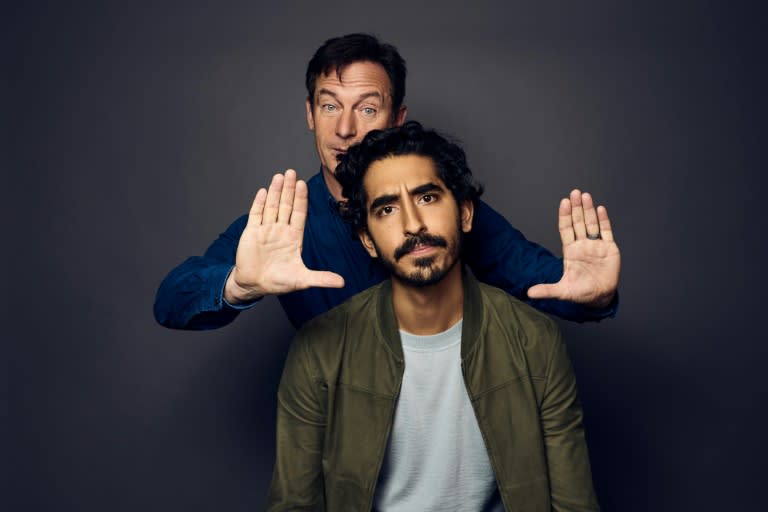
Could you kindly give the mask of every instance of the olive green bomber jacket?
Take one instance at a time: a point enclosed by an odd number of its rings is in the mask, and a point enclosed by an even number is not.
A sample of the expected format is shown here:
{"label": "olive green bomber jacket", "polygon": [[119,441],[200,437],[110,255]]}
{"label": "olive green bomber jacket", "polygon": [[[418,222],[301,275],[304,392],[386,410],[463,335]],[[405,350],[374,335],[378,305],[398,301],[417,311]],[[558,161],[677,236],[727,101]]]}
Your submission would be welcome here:
{"label": "olive green bomber jacket", "polygon": [[[298,332],[288,354],[278,393],[276,460],[267,504],[268,511],[371,511],[378,476],[388,442],[404,368],[402,346],[392,305],[390,281],[383,281],[307,324]],[[482,433],[506,511],[599,511],[593,487],[575,378],[559,328],[553,320],[498,289],[483,284],[466,274],[464,278],[464,317],[461,346],[462,369],[466,388]]]}

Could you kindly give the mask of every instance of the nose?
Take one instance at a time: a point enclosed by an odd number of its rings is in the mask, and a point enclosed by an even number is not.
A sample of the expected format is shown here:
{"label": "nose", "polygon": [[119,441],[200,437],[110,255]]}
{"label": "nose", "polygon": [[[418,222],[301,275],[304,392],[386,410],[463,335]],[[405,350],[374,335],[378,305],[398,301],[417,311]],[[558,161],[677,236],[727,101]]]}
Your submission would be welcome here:
{"label": "nose", "polygon": [[424,223],[418,207],[409,201],[405,201],[403,208],[403,214],[402,218],[403,222],[403,231],[406,236],[414,236],[426,230],[426,227]]}
{"label": "nose", "polygon": [[337,122],[336,131],[337,136],[344,139],[352,138],[356,136],[356,121],[354,109],[348,109],[343,111]]}

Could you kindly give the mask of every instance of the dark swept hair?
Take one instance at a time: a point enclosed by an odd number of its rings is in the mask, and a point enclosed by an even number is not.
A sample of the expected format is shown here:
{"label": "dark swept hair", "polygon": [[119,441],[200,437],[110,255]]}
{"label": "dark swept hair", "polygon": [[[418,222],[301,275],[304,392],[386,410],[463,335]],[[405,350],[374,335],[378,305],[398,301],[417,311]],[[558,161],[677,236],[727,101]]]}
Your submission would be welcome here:
{"label": "dark swept hair", "polygon": [[355,235],[367,229],[367,199],[363,183],[365,174],[374,162],[393,156],[408,155],[417,155],[430,158],[434,162],[439,179],[449,188],[457,204],[470,199],[474,204],[483,192],[483,187],[475,181],[467,164],[465,153],[457,143],[451,142],[434,130],[424,129],[421,124],[415,121],[410,121],[399,127],[382,130],[374,130],[368,133],[360,143],[349,148],[348,152],[342,157],[335,173],[335,177],[342,187],[342,194],[346,200],[339,202],[339,211],[342,218],[351,228]]}
{"label": "dark swept hair", "polygon": [[392,116],[396,115],[402,104],[405,96],[406,65],[405,61],[394,46],[381,42],[375,37],[369,34],[361,33],[354,33],[339,37],[328,39],[316,52],[308,64],[306,73],[305,82],[310,103],[314,101],[315,84],[319,75],[335,72],[339,77],[345,67],[356,62],[367,61],[381,65],[385,70],[389,78],[391,88],[392,104]]}

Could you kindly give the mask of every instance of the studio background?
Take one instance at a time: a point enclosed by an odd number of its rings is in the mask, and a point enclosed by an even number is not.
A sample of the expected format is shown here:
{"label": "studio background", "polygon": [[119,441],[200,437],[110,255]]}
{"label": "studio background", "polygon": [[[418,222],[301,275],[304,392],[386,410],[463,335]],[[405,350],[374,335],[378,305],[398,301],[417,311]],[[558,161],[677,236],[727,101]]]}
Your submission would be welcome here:
{"label": "studio background", "polygon": [[303,76],[307,61],[325,38],[365,30],[395,44],[408,62],[408,117],[462,139],[473,171],[487,187],[484,198],[530,238],[560,255],[556,218],[558,200],[576,186],[589,191],[608,208],[623,257],[619,317],[596,325],[561,322],[577,372],[596,487],[604,511],[753,510],[762,494],[765,455],[764,310],[764,146],[764,54],[759,11],[747,4],[718,2],[498,2],[281,3],[237,2],[130,3],[120,2],[37,3],[4,7],[3,47],[10,50],[4,74],[3,116],[11,143],[3,165],[5,283],[3,351],[7,377],[4,438],[8,511],[260,510],[264,503],[274,455],[275,392],[292,330],[276,300],[270,297],[225,328],[208,332],[171,331],[156,324],[151,313],[156,288],[166,273],[188,256],[201,253],[234,218],[247,211],[258,188],[289,166],[308,179],[319,167],[305,119]]}

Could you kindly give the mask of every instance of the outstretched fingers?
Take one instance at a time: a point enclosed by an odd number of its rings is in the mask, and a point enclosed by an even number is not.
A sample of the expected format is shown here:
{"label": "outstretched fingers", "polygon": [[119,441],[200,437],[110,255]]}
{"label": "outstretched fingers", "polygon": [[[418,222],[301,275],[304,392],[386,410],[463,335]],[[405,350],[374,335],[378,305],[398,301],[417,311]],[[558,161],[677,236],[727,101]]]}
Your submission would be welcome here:
{"label": "outstretched fingers", "polygon": [[267,191],[267,193],[262,220],[262,224],[272,224],[277,222],[280,203],[285,177],[279,173],[274,175]]}
{"label": "outstretched fingers", "polygon": [[575,240],[575,235],[573,227],[572,212],[572,208],[570,200],[568,198],[564,198],[560,201],[558,216],[558,228],[563,246],[569,245],[571,243]]}
{"label": "outstretched fingers", "polygon": [[307,207],[307,192],[306,185],[303,181],[297,180],[296,172],[292,169],[287,169],[284,174],[279,173],[274,175],[268,189],[259,189],[250,212],[251,219],[259,224],[272,224],[277,223],[288,224],[300,220],[302,227],[306,217]]}
{"label": "outstretched fingers", "polygon": [[586,238],[594,240],[600,238],[600,226],[599,226],[597,213],[595,209],[594,202],[591,194],[584,192],[581,198],[583,207]]}
{"label": "outstretched fingers", "polygon": [[267,197],[267,190],[264,188],[260,188],[257,192],[249,212],[249,223],[253,222],[255,225],[261,224],[264,212],[265,205]]}
{"label": "outstretched fingers", "polygon": [[614,242],[614,238],[612,230],[610,221],[607,210],[604,206],[599,206],[597,209],[597,215],[599,222],[600,235],[602,239],[610,242]]}
{"label": "outstretched fingers", "polygon": [[[595,208],[594,201],[591,194],[574,189],[566,199],[561,200],[559,212],[559,229],[561,236],[561,240],[564,246],[578,240],[593,240],[600,239],[602,234],[602,221],[599,214],[600,210]],[[606,208],[600,207],[604,213]],[[607,221],[607,212],[604,217]]]}
{"label": "outstretched fingers", "polygon": [[585,221],[584,208],[581,190],[575,189],[570,192],[571,211],[572,221],[576,240],[580,240],[585,239],[587,234]]}
{"label": "outstretched fingers", "polygon": [[308,189],[306,183],[302,180],[298,180],[295,184],[295,191],[290,219],[290,225],[294,228],[303,232],[308,212]]}
{"label": "outstretched fingers", "polygon": [[296,172],[292,169],[287,169],[284,175],[283,184],[280,196],[277,217],[277,223],[288,224],[290,221],[294,206],[294,200],[296,189]]}

